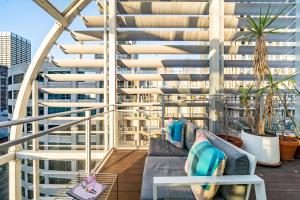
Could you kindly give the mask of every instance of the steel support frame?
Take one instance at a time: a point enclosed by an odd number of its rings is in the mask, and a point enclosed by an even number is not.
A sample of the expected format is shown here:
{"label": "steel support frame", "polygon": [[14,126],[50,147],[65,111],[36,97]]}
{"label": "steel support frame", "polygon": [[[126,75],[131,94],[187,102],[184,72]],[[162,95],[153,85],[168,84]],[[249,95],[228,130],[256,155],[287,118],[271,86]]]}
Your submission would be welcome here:
{"label": "steel support frame", "polygon": [[[110,105],[108,103],[108,79],[108,43],[107,24],[107,0],[104,0],[103,9],[104,26],[103,39],[103,48],[104,68],[104,105],[106,106]],[[104,141],[105,151],[108,151],[109,147],[109,114],[105,114],[104,117]],[[105,107],[104,111],[106,112],[108,111],[108,107]]]}
{"label": "steel support frame", "polygon": [[117,132],[116,129],[117,125],[116,108],[115,106],[116,102],[116,70],[117,66],[116,59],[116,42],[117,38],[116,23],[117,14],[116,13],[116,1],[114,0],[109,0],[109,15],[108,19],[109,25],[109,106],[109,111],[113,111],[114,109],[114,112],[110,112],[109,117],[109,147],[113,149],[116,145]]}
{"label": "steel support frame", "polygon": [[85,170],[87,174],[89,174],[91,170],[91,111],[86,111],[85,113],[85,117],[89,119],[86,120],[85,127],[85,149],[86,153],[85,166]]}
{"label": "steel support frame", "polygon": [[[35,200],[39,200],[40,198],[40,189],[39,185],[40,181],[39,170],[39,160],[33,160],[33,199]],[[32,117],[35,117],[39,115],[38,110],[38,81],[34,80],[32,84]],[[39,123],[38,121],[34,121],[33,123],[32,121],[32,128],[33,134],[35,134],[39,133]],[[39,139],[37,138],[32,140],[33,150],[34,151],[38,151],[39,149]]]}
{"label": "steel support frame", "polygon": [[224,39],[224,0],[209,0],[209,86],[210,84],[209,91],[209,129],[212,133],[216,134],[222,130],[222,124],[224,112],[224,103],[222,95],[224,88]]}
{"label": "steel support frame", "polygon": [[[15,106],[13,116],[13,120],[21,119],[25,117],[28,102],[31,91],[32,81],[35,80],[45,59],[52,47],[59,37],[67,27],[71,24],[75,17],[79,15],[80,11],[84,9],[92,0],[79,0],[71,4],[63,13],[63,17],[66,19],[67,23],[64,27],[60,22],[56,22],[46,36],[41,44],[32,60],[32,61],[27,70],[20,88],[19,94]],[[21,161],[17,159],[10,161],[9,166],[9,200],[17,200],[22,199],[21,190]],[[21,137],[23,125],[17,125],[11,127],[10,139],[13,140]],[[21,149],[21,145],[9,148],[9,153],[15,153]]]}

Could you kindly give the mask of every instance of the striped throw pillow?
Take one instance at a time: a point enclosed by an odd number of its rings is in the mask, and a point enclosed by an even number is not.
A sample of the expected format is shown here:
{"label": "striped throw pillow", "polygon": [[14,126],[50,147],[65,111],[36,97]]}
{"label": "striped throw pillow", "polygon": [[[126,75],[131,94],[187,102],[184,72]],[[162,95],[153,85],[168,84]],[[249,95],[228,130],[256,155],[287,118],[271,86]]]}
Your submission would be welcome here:
{"label": "striped throw pillow", "polygon": [[[196,139],[190,151],[189,152],[188,157],[185,164],[185,171],[188,176],[219,176],[223,174],[225,166],[226,161],[226,157],[225,153],[220,150],[212,145],[208,140],[201,130],[197,130],[196,135]],[[205,200],[212,199],[218,190],[218,186],[210,184],[211,185],[195,185],[191,186],[192,192],[193,190],[194,195],[197,200]]]}
{"label": "striped throw pillow", "polygon": [[167,130],[166,139],[171,143],[177,147],[179,148],[183,148],[184,144],[184,136],[185,126],[185,122],[181,120],[169,120],[169,122]]}

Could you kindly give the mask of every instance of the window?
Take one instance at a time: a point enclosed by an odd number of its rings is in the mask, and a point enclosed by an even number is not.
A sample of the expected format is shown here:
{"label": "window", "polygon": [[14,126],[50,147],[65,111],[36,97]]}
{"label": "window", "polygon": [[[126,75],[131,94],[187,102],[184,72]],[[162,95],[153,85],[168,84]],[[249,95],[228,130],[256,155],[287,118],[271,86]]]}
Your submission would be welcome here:
{"label": "window", "polygon": [[57,178],[49,177],[49,184],[68,184],[70,181],[70,179],[64,178]]}
{"label": "window", "polygon": [[33,175],[28,173],[27,176],[27,180],[29,183],[33,183]]}
{"label": "window", "polygon": [[44,98],[44,93],[40,92],[38,94],[38,99],[39,99],[43,100]]}
{"label": "window", "polygon": [[48,114],[52,114],[61,112],[70,111],[71,111],[71,108],[69,107],[48,107]]}
{"label": "window", "polygon": [[12,114],[12,110],[13,110],[11,105],[9,105],[8,108],[8,113]]}
{"label": "window", "polygon": [[24,171],[21,171],[21,176],[23,181],[25,181],[25,175]]}
{"label": "window", "polygon": [[45,177],[43,176],[38,177],[40,178],[40,184],[45,184]]}
{"label": "window", "polygon": [[71,161],[59,161],[49,160],[49,170],[53,170],[66,171],[71,171]]}
{"label": "window", "polygon": [[39,160],[39,163],[40,169],[45,169],[45,161],[43,160]]}
{"label": "window", "polygon": [[69,94],[48,94],[48,99],[71,99],[71,95]]}
{"label": "window", "polygon": [[8,91],[8,99],[12,99],[12,91]]}
{"label": "window", "polygon": [[8,85],[11,85],[12,83],[12,76],[9,76],[8,79]]}
{"label": "window", "polygon": [[23,81],[24,75],[25,74],[17,74],[13,76],[13,83],[16,84],[21,83]]}
{"label": "window", "polygon": [[38,109],[39,111],[38,112],[40,116],[44,115],[44,107],[39,107]]}
{"label": "window", "polygon": [[25,189],[22,185],[22,196],[25,197]]}
{"label": "window", "polygon": [[28,199],[33,199],[33,191],[32,190],[28,190]]}
{"label": "window", "polygon": [[19,91],[20,90],[14,90],[13,93],[13,98],[16,99],[17,99],[17,98]]}
{"label": "window", "polygon": [[27,116],[32,116],[32,108],[31,107],[27,107]]}
{"label": "window", "polygon": [[77,97],[79,100],[85,100],[96,99],[96,95],[94,94],[78,94]]}

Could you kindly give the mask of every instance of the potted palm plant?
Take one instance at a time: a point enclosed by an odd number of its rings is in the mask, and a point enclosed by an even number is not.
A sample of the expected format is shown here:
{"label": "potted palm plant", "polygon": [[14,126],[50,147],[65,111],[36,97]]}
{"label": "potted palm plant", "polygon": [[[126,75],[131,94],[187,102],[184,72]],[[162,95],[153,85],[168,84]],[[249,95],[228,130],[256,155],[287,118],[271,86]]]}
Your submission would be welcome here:
{"label": "potted palm plant", "polygon": [[[273,166],[280,165],[279,137],[275,134],[273,135],[265,129],[267,120],[269,125],[271,125],[273,110],[274,91],[271,90],[264,87],[264,83],[271,74],[268,64],[268,52],[265,39],[267,35],[278,33],[278,28],[270,28],[271,26],[285,10],[287,8],[284,8],[276,14],[273,14],[269,6],[265,14],[260,14],[257,20],[249,16],[246,19],[246,25],[245,29],[247,32],[242,36],[243,40],[252,41],[254,38],[256,44],[254,52],[253,65],[253,69],[256,80],[255,87],[250,89],[254,91],[255,97],[255,109],[251,116],[248,116],[249,120],[249,124],[252,124],[252,133],[247,133],[242,130],[241,136],[245,150],[255,155],[259,163]],[[247,98],[245,95],[241,102],[243,104],[247,103]],[[250,94],[251,90],[247,92]],[[249,115],[247,110],[246,114]]]}
{"label": "potted palm plant", "polygon": [[[284,127],[282,131],[282,134],[280,138],[280,154],[281,160],[293,160],[294,158],[295,153],[299,145],[298,137],[299,135],[299,131],[297,127],[297,125],[293,117],[288,110],[288,106],[287,97],[289,95],[298,95],[300,94],[299,90],[298,90],[295,85],[295,81],[291,78],[298,74],[292,75],[286,77],[284,81],[279,81],[282,83],[280,83],[283,87],[283,89],[278,88],[273,78],[269,78],[272,79],[268,82],[274,83],[269,85],[274,85],[273,87],[276,92],[279,99],[283,106],[285,113],[284,111],[283,121]],[[288,136],[285,134],[285,130],[286,118],[291,121],[294,127],[293,134]],[[289,87],[284,83],[288,80],[291,86]]]}

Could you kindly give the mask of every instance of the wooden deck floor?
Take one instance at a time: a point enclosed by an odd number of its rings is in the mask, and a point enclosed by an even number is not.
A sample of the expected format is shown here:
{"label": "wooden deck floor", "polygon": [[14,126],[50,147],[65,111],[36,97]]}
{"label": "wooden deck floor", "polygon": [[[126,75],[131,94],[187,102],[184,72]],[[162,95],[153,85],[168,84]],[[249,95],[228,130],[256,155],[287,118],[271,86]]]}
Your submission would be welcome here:
{"label": "wooden deck floor", "polygon": [[[286,162],[288,161],[283,161],[281,167],[266,167],[258,165],[256,170],[256,174],[263,178],[265,180],[267,195],[268,200],[300,200],[300,159],[295,159],[297,160]],[[251,200],[256,198],[253,197],[254,191],[252,191]]]}
{"label": "wooden deck floor", "polygon": [[114,173],[118,175],[117,188],[117,194],[113,194],[113,196],[109,198],[112,200],[140,200],[140,195],[144,165],[145,159],[147,155],[147,151],[137,150],[118,150],[113,152],[106,163],[102,168],[101,172],[110,173]]}
{"label": "wooden deck floor", "polygon": [[[144,166],[144,162],[147,155],[147,151],[135,150],[119,150],[114,152],[103,167],[102,172],[110,173],[114,173],[118,174],[117,193],[118,194],[114,193],[110,199],[127,200],[139,200],[141,187],[143,170]],[[266,184],[266,188],[268,200],[300,200],[300,159],[296,160],[291,162],[283,162],[280,167],[269,167],[257,166],[256,174],[260,176],[265,180]],[[252,191],[250,200],[254,200],[255,199],[253,191]]]}

